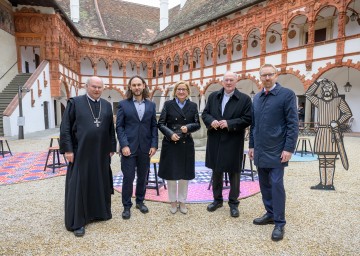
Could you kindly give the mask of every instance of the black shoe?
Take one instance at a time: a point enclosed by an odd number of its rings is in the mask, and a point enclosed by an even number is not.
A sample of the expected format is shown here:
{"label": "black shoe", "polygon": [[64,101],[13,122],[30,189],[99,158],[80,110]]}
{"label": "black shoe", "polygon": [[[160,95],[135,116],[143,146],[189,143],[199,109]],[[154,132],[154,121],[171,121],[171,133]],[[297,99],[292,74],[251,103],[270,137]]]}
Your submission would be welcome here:
{"label": "black shoe", "polygon": [[84,236],[85,232],[85,228],[83,227],[80,228],[73,231],[75,236],[77,237],[81,237]]}
{"label": "black shoe", "polygon": [[271,239],[274,241],[279,241],[283,239],[284,235],[285,232],[284,227],[275,226],[273,232],[272,231],[272,235]]}
{"label": "black shoe", "polygon": [[258,225],[262,225],[273,224],[274,222],[273,217],[271,217],[266,214],[265,214],[261,217],[257,218],[253,220],[253,224]]}
{"label": "black shoe", "polygon": [[123,212],[122,213],[122,218],[125,219],[130,219],[131,215],[130,209],[129,208],[125,208]]}
{"label": "black shoe", "polygon": [[230,216],[233,217],[239,217],[239,211],[237,207],[230,207]]}
{"label": "black shoe", "polygon": [[335,187],[332,185],[325,185],[324,188],[324,190],[335,190]]}
{"label": "black shoe", "polygon": [[325,186],[321,183],[318,184],[314,186],[309,187],[312,189],[322,190],[325,189]]}
{"label": "black shoe", "polygon": [[212,212],[219,208],[223,206],[223,202],[215,201],[213,202],[207,206],[207,210],[210,212]]}
{"label": "black shoe", "polygon": [[146,205],[143,204],[145,203],[138,203],[140,204],[136,204],[136,208],[140,210],[141,213],[145,214],[149,212],[149,211]]}

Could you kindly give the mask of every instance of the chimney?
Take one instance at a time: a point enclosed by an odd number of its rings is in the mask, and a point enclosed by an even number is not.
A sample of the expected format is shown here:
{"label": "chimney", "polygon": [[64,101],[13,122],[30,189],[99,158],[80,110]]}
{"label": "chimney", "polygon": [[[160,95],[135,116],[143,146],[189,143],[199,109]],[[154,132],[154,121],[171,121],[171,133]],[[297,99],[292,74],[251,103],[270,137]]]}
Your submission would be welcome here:
{"label": "chimney", "polygon": [[181,0],[180,4],[180,8],[181,10],[184,6],[186,2],[186,0]]}
{"label": "chimney", "polygon": [[80,22],[79,21],[79,11],[80,7],[79,4],[79,0],[70,0],[70,8],[71,20],[76,23]]}
{"label": "chimney", "polygon": [[169,13],[168,7],[169,5],[168,0],[160,0],[160,31],[164,30],[168,25],[168,11]]}

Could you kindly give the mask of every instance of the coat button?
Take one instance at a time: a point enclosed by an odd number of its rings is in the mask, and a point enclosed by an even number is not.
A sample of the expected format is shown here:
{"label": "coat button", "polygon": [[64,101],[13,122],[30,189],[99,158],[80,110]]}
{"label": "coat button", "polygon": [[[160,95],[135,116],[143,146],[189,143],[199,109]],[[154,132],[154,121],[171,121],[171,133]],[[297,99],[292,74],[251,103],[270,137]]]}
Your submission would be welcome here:
{"label": "coat button", "polygon": [[177,120],[177,118],[174,119]]}
{"label": "coat button", "polygon": [[177,144],[177,142],[174,143]]}
{"label": "coat button", "polygon": [[184,144],[187,142],[183,141]]}

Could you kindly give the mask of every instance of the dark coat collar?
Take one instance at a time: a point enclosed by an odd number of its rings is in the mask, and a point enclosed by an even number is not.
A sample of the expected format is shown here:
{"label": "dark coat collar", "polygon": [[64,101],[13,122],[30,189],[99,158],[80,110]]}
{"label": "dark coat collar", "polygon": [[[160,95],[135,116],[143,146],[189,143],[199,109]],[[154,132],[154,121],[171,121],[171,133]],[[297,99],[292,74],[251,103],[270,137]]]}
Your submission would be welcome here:
{"label": "dark coat collar", "polygon": [[[230,97],[233,97],[237,99],[241,98],[240,97],[240,91],[236,88],[235,87],[234,94]],[[220,89],[217,93],[217,98],[221,99],[223,97],[224,93],[224,88]]]}
{"label": "dark coat collar", "polygon": [[[270,91],[269,91],[268,95],[269,94],[277,95],[282,87],[279,83],[276,82],[276,84],[275,88]],[[263,89],[260,96],[265,96],[265,92]]]}

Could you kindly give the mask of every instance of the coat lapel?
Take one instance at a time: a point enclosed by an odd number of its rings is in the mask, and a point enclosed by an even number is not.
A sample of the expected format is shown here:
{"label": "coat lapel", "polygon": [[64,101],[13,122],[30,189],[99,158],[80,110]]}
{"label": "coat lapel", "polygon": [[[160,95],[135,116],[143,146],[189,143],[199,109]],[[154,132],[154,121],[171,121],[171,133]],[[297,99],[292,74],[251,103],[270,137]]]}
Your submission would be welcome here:
{"label": "coat lapel", "polygon": [[[236,111],[236,107],[235,109],[234,107],[237,103],[240,97],[240,93],[236,88],[234,92],[234,93],[230,98],[226,105],[225,106],[223,117],[229,117],[233,116],[233,112]],[[221,107],[221,104],[220,105]]]}
{"label": "coat lapel", "polygon": [[[178,105],[175,99],[174,98],[172,102],[172,106],[181,116],[185,117],[185,115],[183,111]],[[184,108],[188,105],[186,104],[185,104]]]}
{"label": "coat lapel", "polygon": [[[140,120],[136,109],[135,104],[133,101],[133,99],[129,99],[130,108],[132,109],[132,113],[133,111],[138,121],[140,122]],[[145,106],[145,112],[146,110],[146,104]]]}
{"label": "coat lapel", "polygon": [[218,91],[217,96],[218,102],[218,106],[219,116],[222,116],[222,101],[224,89],[220,89],[222,90]]}

